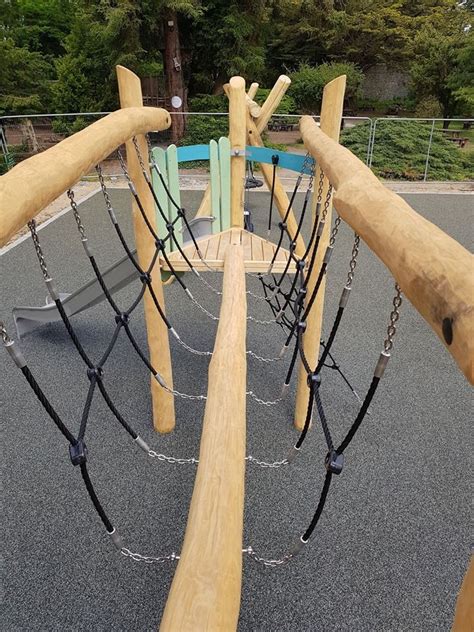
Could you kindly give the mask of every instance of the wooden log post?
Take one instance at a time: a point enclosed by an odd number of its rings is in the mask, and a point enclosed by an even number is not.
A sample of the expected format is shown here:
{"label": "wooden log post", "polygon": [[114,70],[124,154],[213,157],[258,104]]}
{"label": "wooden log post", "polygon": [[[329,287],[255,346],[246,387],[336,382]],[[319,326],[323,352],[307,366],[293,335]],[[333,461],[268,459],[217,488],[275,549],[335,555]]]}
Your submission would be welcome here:
{"label": "wooden log post", "polygon": [[[168,330],[160,316],[148,290],[144,295],[144,305],[150,360],[153,366],[164,379],[169,388],[173,387],[171,359]],[[171,432],[175,426],[174,396],[160,386],[152,375],[151,380],[151,390],[154,428],[161,433]],[[154,199],[142,172],[136,150],[131,139],[126,144],[128,170],[151,226],[156,229],[156,217]],[[147,270],[155,252],[154,240],[140,213],[137,204],[133,200],[132,209],[135,240],[139,263],[142,269]],[[142,96],[140,78],[124,67],[116,66],[121,107],[125,108],[142,105]],[[160,267],[155,264],[152,274],[152,285],[158,300],[164,311],[165,307]],[[136,136],[140,152],[148,170],[148,149],[145,137],[141,134]]]}
{"label": "wooden log post", "polygon": [[439,337],[470,383],[474,384],[474,277],[473,273],[474,257],[470,252],[436,226],[418,214],[400,197],[387,189],[367,167],[348,150],[341,146],[321,131],[310,117],[302,117],[300,127],[305,145],[321,166],[336,190],[334,198],[339,215],[358,233],[368,246],[385,264],[399,284],[404,294]]}
{"label": "wooden log post", "polygon": [[[329,83],[324,87],[320,123],[321,129],[331,138],[338,142],[340,131],[346,82],[346,76],[342,75]],[[319,355],[326,281],[324,277],[319,289],[317,297],[307,318],[306,330],[303,336],[303,349],[310,366],[314,371]],[[307,375],[303,364],[299,361],[297,390],[294,422],[297,429],[302,430],[306,418],[309,395],[309,389],[307,383]],[[325,226],[320,241],[312,273],[307,286],[307,302],[313,291],[329,240],[331,230],[332,202],[330,202],[326,217]],[[325,177],[322,196],[322,209],[328,191],[329,181]],[[315,218],[317,196],[313,195],[312,206],[313,222]],[[315,185],[317,189],[320,176],[320,166],[318,166],[315,176]]]}
{"label": "wooden log post", "polygon": [[254,99],[257,93],[259,87],[259,83],[253,82],[250,86],[247,92],[247,96],[252,100]]}
{"label": "wooden log post", "polygon": [[460,591],[456,602],[455,615],[451,632],[468,632],[474,630],[474,557],[471,557],[469,565],[462,583]]}
{"label": "wooden log post", "polygon": [[235,76],[231,78],[228,86],[229,106],[229,137],[231,148],[231,226],[242,228],[244,224],[243,207],[244,181],[245,177],[246,161],[245,152],[247,135],[246,124],[246,104],[245,81],[242,77]]}
{"label": "wooden log post", "polygon": [[50,203],[72,186],[84,175],[130,137],[153,129],[160,130],[167,129],[170,124],[170,116],[165,110],[156,108],[134,107],[112,113],[43,152],[21,162],[0,178],[0,247],[4,246],[11,237]]}
{"label": "wooden log post", "polygon": [[160,628],[160,632],[210,632],[235,630],[238,622],[241,589],[246,430],[245,424],[246,408],[246,303],[243,246],[232,242],[227,248],[225,256],[222,303],[212,359],[209,366],[208,393],[204,417],[198,468],[180,560],[173,580]]}
{"label": "wooden log post", "polygon": [[275,112],[283,97],[291,83],[291,79],[285,75],[280,75],[262,106],[260,115],[255,121],[258,132],[261,133],[265,130],[270,119]]}

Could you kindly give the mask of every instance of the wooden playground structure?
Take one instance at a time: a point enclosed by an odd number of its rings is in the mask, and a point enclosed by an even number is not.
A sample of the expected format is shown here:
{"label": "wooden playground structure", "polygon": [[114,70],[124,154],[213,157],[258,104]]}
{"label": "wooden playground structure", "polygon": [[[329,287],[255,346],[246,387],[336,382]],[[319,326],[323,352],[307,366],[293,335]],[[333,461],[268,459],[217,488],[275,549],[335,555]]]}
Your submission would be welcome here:
{"label": "wooden playground structure", "polygon": [[[265,153],[250,153],[264,147],[262,134],[291,82],[281,75],[262,107],[253,100],[259,84],[251,84],[247,92],[244,78],[234,76],[224,88],[229,100],[229,139],[200,150],[211,162],[212,185],[206,190],[196,218],[215,216],[218,207],[217,231],[198,239],[199,252],[193,242],[181,248],[195,269],[204,274],[208,268],[224,272],[218,330],[209,369],[209,382],[198,465],[184,543],[159,630],[171,632],[178,630],[235,630],[239,614],[242,577],[242,566],[246,425],[246,307],[245,273],[265,273],[271,265],[274,271],[296,273],[288,251],[244,229],[243,200],[247,157],[261,157],[262,174],[289,235],[294,253],[301,257],[306,247],[288,196]],[[414,211],[403,199],[388,190],[358,158],[338,144],[345,90],[345,77],[339,77],[325,87],[319,126],[311,116],[303,116],[299,126],[305,146],[316,164],[314,182],[322,182],[320,197],[328,199],[313,270],[308,279],[307,294],[312,295],[330,243],[332,204],[339,215],[384,263],[407,298],[434,331],[469,382],[474,385],[474,287],[472,255],[456,241]],[[148,160],[141,164],[140,156],[149,155],[145,134],[170,127],[170,114],[162,109],[143,107],[140,80],[126,68],[117,67],[121,108],[41,154],[22,162],[0,179],[0,246],[62,193],[72,187],[85,173],[125,142],[128,172],[137,196],[132,203],[135,240],[140,267],[145,270],[156,252],[156,244],[140,212],[140,202],[151,226],[160,233],[160,220],[149,184],[153,177]],[[169,388],[165,389],[152,376],[151,383],[154,428],[161,433],[171,432],[175,426],[173,379],[168,327],[158,313],[149,292],[143,296],[150,361]],[[302,345],[309,366],[318,364],[324,302],[325,276],[320,277],[314,308],[308,313]],[[304,430],[310,394],[305,367],[299,360],[294,422],[297,429]],[[469,602],[474,582],[471,564],[459,600],[453,631],[463,632],[474,618]],[[165,305],[162,274],[171,268],[163,255],[151,274],[151,283],[160,305]],[[179,187],[176,163],[169,157],[172,153],[157,158],[170,186],[172,178]],[[184,272],[190,267],[180,250],[174,249],[167,254],[175,271]],[[314,220],[317,202],[313,195],[311,212]],[[220,150],[227,158],[218,161]]]}

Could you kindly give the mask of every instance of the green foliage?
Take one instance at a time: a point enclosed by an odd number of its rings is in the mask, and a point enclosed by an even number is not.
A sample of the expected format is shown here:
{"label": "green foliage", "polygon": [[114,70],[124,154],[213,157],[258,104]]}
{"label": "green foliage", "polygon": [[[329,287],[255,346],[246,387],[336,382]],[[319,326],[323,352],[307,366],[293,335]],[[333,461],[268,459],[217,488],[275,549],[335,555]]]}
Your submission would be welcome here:
{"label": "green foliage", "polygon": [[64,135],[65,136],[69,136],[85,128],[93,122],[91,119],[87,120],[83,117],[76,117],[70,118],[60,117],[62,118],[57,118],[52,121],[52,129],[55,133]]}
{"label": "green foliage", "polygon": [[[292,114],[297,113],[297,108],[295,100],[291,95],[285,94],[276,110],[276,114]],[[262,105],[267,98],[270,92],[270,89],[259,88],[256,95],[255,100],[258,104]]]}
{"label": "green foliage", "polygon": [[341,75],[347,75],[346,99],[352,99],[358,96],[363,79],[363,73],[355,64],[349,63],[326,63],[316,67],[305,64],[301,64],[296,72],[291,74],[292,83],[288,91],[300,109],[313,112],[319,111],[324,87],[328,82]]}
{"label": "green foliage", "polygon": [[213,95],[199,94],[189,99],[188,103],[190,111],[195,112],[228,112],[228,98],[224,95]]}
{"label": "green foliage", "polygon": [[47,100],[47,82],[51,75],[51,67],[44,59],[40,53],[30,51],[26,48],[17,46],[12,38],[0,39],[0,57],[2,64],[0,75],[0,114],[10,113],[39,112]]}
{"label": "green foliage", "polygon": [[[407,121],[391,121],[387,119],[378,122],[376,132],[372,166],[373,170],[379,177],[412,180],[419,180],[423,178],[427,151],[431,129],[431,125],[426,123]],[[473,166],[471,157],[445,138],[440,130],[435,129],[430,151],[429,170],[429,179],[434,180],[462,180],[471,177]],[[369,136],[369,125],[365,123],[343,131],[341,135],[341,143],[348,148],[365,163]]]}
{"label": "green foliage", "polygon": [[201,116],[197,115],[190,115],[187,120],[186,136],[181,141],[181,145],[208,144],[211,139],[218,141],[220,137],[228,135],[228,120],[227,116]]}
{"label": "green foliage", "polygon": [[378,115],[395,115],[401,112],[414,112],[415,108],[415,102],[412,98],[404,97],[389,99],[381,99],[357,97],[357,109],[360,111],[368,111]]}

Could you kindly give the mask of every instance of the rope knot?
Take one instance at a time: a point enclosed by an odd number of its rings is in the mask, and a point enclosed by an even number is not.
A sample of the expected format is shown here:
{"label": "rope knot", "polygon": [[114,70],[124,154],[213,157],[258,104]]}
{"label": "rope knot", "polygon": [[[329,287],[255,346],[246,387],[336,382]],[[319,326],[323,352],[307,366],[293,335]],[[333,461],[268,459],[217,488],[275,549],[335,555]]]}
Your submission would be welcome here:
{"label": "rope knot", "polygon": [[144,272],[140,274],[139,277],[142,283],[147,283],[147,284],[151,282],[151,274],[148,272]]}
{"label": "rope knot", "polygon": [[122,323],[120,324],[124,325],[127,325],[129,321],[129,315],[125,312],[118,314],[115,315],[115,320],[116,324]]}
{"label": "rope knot", "polygon": [[103,368],[99,367],[93,367],[87,369],[87,376],[91,382],[93,378],[97,381],[101,380],[104,374],[104,372]]}
{"label": "rope knot", "polygon": [[321,383],[321,377],[320,373],[312,372],[307,375],[307,383],[308,387],[313,389],[317,389],[320,387]]}

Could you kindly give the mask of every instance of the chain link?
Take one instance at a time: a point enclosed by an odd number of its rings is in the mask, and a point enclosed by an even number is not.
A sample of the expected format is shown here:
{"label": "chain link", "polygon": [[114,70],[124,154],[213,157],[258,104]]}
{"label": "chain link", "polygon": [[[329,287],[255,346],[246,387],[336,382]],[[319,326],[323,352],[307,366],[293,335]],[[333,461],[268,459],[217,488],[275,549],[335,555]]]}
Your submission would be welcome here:
{"label": "chain link", "polygon": [[49,275],[44,257],[37,232],[37,226],[36,222],[33,218],[27,225],[30,230],[34,246],[39,263],[41,271],[45,280],[49,280]]}
{"label": "chain link", "polygon": [[131,552],[128,548],[122,547],[120,552],[123,556],[135,560],[133,561],[142,562],[147,564],[158,563],[173,562],[180,559],[180,556],[172,552],[171,554],[159,557],[144,556],[138,553]]}
{"label": "chain link", "polygon": [[394,309],[390,312],[390,323],[387,329],[387,336],[384,342],[384,352],[389,353],[393,347],[393,339],[396,333],[396,324],[399,319],[400,315],[400,309],[402,302],[401,289],[397,282],[395,285],[396,292],[395,296],[393,300],[393,305]]}
{"label": "chain link", "polygon": [[332,185],[329,183],[328,189],[327,191],[322,214],[321,221],[325,222],[328,213],[332,195],[333,189]]}
{"label": "chain link", "polygon": [[246,392],[246,395],[250,397],[257,403],[264,406],[270,407],[279,404],[282,400],[283,402],[284,397],[280,397],[275,400],[271,401],[269,401],[263,400],[258,397],[251,390]]}
{"label": "chain link", "polygon": [[108,192],[103,175],[102,169],[100,163],[96,167],[96,172],[97,172],[100,185],[105,202],[106,208],[111,218],[115,223],[115,213]]}
{"label": "chain link", "polygon": [[249,349],[246,353],[258,361],[265,363],[271,363],[281,361],[282,359],[280,356],[272,358],[265,358],[258,355]]}
{"label": "chain link", "polygon": [[138,144],[137,138],[134,136],[132,139],[133,144],[135,148],[136,152],[142,172],[146,172],[146,167],[140,150]]}
{"label": "chain link", "polygon": [[351,288],[354,277],[354,273],[357,263],[357,257],[359,253],[360,236],[355,232],[355,237],[351,255],[351,259],[349,265],[350,269],[348,273],[346,284],[346,288]]}
{"label": "chain link", "polygon": [[252,316],[247,316],[247,320],[262,325],[278,324],[276,320],[277,319],[265,320],[261,320],[256,318]]}
{"label": "chain link", "polygon": [[67,194],[68,199],[69,197],[70,204],[80,235],[82,240],[87,240],[84,227],[80,215],[78,211],[77,204],[74,197],[74,193],[72,189],[68,189]]}
{"label": "chain link", "polygon": [[118,150],[117,153],[120,165],[123,173],[126,179],[128,184],[132,186],[134,189],[132,181],[128,172],[128,170],[121,152],[122,151]]}
{"label": "chain link", "polygon": [[188,295],[191,301],[205,314],[211,319],[214,321],[218,322],[220,318],[214,315],[210,312],[196,300],[192,294],[188,293]]}
{"label": "chain link", "polygon": [[342,218],[338,215],[336,218],[333,229],[332,230],[329,242],[329,247],[333,247],[337,236],[340,225],[342,221]]}
{"label": "chain link", "polygon": [[279,559],[268,559],[260,556],[255,552],[251,546],[246,547],[241,551],[246,554],[256,562],[266,567],[276,567],[281,566],[289,562],[294,556],[293,554],[289,553]]}
{"label": "chain link", "polygon": [[160,383],[161,387],[171,394],[182,399],[189,400],[207,401],[207,396],[203,395],[194,395],[183,393],[169,387],[164,383]]}
{"label": "chain link", "polygon": [[321,204],[322,199],[322,195],[324,182],[324,174],[322,170],[320,170],[320,174],[318,186],[317,195],[317,202]]}
{"label": "chain link", "polygon": [[289,461],[286,458],[280,461],[271,462],[267,462],[259,460],[252,456],[248,455],[245,460],[253,463],[263,468],[267,468],[274,469],[279,468],[283,466],[289,465]]}
{"label": "chain link", "polygon": [[171,464],[177,464],[181,465],[188,464],[198,464],[199,460],[193,457],[189,458],[180,458],[169,456],[162,454],[150,449],[148,452],[148,457],[155,458],[160,461],[167,462]]}

